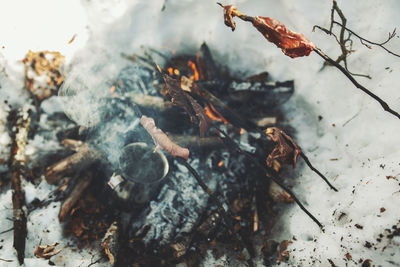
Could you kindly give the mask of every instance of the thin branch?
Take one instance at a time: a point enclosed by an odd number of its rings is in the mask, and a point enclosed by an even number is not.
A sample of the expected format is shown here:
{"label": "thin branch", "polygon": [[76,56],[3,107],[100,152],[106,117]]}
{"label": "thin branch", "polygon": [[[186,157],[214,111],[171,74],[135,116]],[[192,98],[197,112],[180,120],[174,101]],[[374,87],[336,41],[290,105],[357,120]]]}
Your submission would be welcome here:
{"label": "thin branch", "polygon": [[302,152],[301,152],[300,156],[301,156],[311,170],[318,174],[329,186],[331,189],[337,192],[339,191],[330,183],[326,177],[313,166],[306,155]]}
{"label": "thin branch", "polygon": [[357,82],[353,76],[343,67],[321,51],[318,47],[313,50],[324,59],[324,60],[333,65],[343,73],[355,86],[374,99],[380,104],[385,111],[390,113],[400,119],[400,114],[390,108],[388,104],[379,97],[363,86]]}
{"label": "thin branch", "polygon": [[15,228],[13,226],[12,228],[5,230],[1,232],[0,231],[0,235],[11,231]]}
{"label": "thin branch", "polygon": [[400,54],[397,54],[391,51],[385,47],[383,46],[396,36],[396,28],[392,31],[394,32],[389,32],[389,35],[387,40],[381,43],[374,42],[362,37],[353,31],[349,29],[345,26],[338,22],[334,21],[332,23],[340,26],[347,31],[358,38],[359,38],[361,43],[366,46],[366,47],[371,49],[371,47],[364,43],[367,43],[371,45],[379,46],[380,47],[389,53],[397,57],[400,57]]}

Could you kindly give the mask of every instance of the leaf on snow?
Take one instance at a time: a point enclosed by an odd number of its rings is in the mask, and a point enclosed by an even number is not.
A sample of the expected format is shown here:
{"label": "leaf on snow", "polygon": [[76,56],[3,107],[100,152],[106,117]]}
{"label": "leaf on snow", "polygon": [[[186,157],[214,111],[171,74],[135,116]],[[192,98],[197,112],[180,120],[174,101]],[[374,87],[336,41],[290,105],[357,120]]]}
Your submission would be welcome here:
{"label": "leaf on snow", "polygon": [[197,103],[195,99],[189,95],[189,94],[182,90],[180,81],[172,78],[169,76],[164,74],[163,76],[165,83],[165,88],[168,94],[171,98],[172,103],[184,109],[190,118],[191,122],[199,125],[200,135],[202,137],[204,137],[206,132],[211,125],[211,121],[200,104]]}
{"label": "leaf on snow", "polygon": [[279,159],[283,163],[288,163],[292,164],[294,169],[296,167],[296,163],[298,158],[301,153],[301,149],[295,142],[292,138],[283,131],[275,127],[271,127],[266,129],[265,133],[269,136],[276,145],[272,152],[268,156],[266,160],[267,167],[271,167],[275,159]]}
{"label": "leaf on snow", "polygon": [[140,122],[141,124],[151,136],[155,144],[163,149],[170,154],[174,156],[178,156],[183,158],[187,160],[189,156],[190,151],[186,148],[183,148],[171,141],[171,140],[161,129],[157,128],[153,119],[143,115],[141,118]]}
{"label": "leaf on snow", "polygon": [[58,244],[59,243],[55,243],[52,245],[40,245],[35,249],[34,254],[37,257],[48,259],[62,251],[62,249],[55,250],[55,248]]}

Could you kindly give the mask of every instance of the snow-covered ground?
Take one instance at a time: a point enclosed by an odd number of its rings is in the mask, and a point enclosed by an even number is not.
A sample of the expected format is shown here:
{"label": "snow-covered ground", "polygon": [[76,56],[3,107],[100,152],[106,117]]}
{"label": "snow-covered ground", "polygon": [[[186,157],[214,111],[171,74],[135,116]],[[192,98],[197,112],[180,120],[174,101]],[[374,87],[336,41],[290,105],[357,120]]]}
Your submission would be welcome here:
{"label": "snow-covered ground", "polygon": [[[300,198],[325,226],[324,233],[295,205],[288,207],[276,227],[276,240],[293,240],[289,246],[290,257],[288,265],[317,266],[330,266],[328,259],[338,266],[355,265],[361,260],[371,259],[372,264],[385,266],[400,265],[400,237],[387,238],[388,230],[400,220],[398,204],[400,200],[400,152],[398,142],[400,120],[382,110],[377,103],[357,89],[336,69],[328,66],[321,72],[322,60],[316,53],[304,58],[292,59],[285,56],[247,23],[237,20],[237,30],[233,33],[223,24],[221,8],[212,1],[171,0],[139,1],[74,1],[29,0],[25,1],[3,1],[0,5],[0,97],[1,101],[0,124],[4,121],[8,109],[2,101],[7,100],[11,105],[19,106],[28,101],[26,93],[22,91],[23,81],[23,66],[21,62],[28,50],[52,50],[61,52],[73,69],[76,62],[100,62],[108,57],[118,57],[120,52],[130,53],[139,52],[142,45],[173,50],[194,51],[206,40],[216,58],[244,75],[268,71],[275,80],[295,79],[296,93],[285,105],[289,122],[298,131],[295,139],[312,161],[339,189],[338,194],[332,191],[309,169],[300,165],[293,173],[294,190]],[[272,1],[237,0],[238,9],[248,14],[274,17],[285,23],[288,28],[303,33],[320,48],[334,59],[341,53],[334,39],[318,31],[311,33],[313,24],[329,27],[331,1],[295,0]],[[361,83],[387,101],[394,110],[400,111],[400,60],[376,46],[369,50],[354,39],[354,52],[348,59],[350,71],[371,75],[372,79],[356,78]],[[396,0],[337,1],[348,20],[348,26],[362,36],[378,42],[386,39],[388,32],[400,27],[400,2]],[[58,204],[33,212],[29,218],[26,257],[26,266],[43,266],[48,262],[34,257],[33,250],[39,243],[48,244],[62,241],[61,228],[57,220]],[[11,232],[0,234],[0,265],[5,266],[17,266]],[[0,194],[0,232],[12,228],[11,190]],[[93,258],[85,251],[74,252],[65,250],[64,254],[76,253],[63,262],[61,256],[57,264],[68,266],[88,266]],[[44,183],[37,188],[31,186],[26,189],[27,201],[37,196],[44,197],[51,187]],[[397,35],[387,46],[400,54],[400,40]],[[3,147],[10,139],[0,132],[1,156],[8,151]],[[40,144],[32,143],[29,148],[34,152]],[[67,43],[75,35],[75,41]],[[3,262],[3,258],[14,262]],[[109,65],[119,61],[109,61]]]}

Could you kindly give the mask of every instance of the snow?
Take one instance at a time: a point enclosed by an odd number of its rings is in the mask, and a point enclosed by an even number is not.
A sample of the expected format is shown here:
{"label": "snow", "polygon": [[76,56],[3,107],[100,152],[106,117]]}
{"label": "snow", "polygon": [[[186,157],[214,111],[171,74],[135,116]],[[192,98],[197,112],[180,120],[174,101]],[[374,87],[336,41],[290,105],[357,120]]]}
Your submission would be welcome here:
{"label": "snow", "polygon": [[[380,105],[356,88],[336,69],[328,67],[321,71],[323,61],[317,54],[304,58],[290,59],[269,43],[248,23],[237,21],[237,30],[233,33],[223,23],[221,9],[212,1],[165,1],[167,7],[161,12],[164,0],[148,1],[53,1],[49,0],[27,1],[2,2],[0,10],[0,145],[0,158],[7,154],[10,140],[4,124],[9,110],[4,100],[14,107],[28,103],[27,93],[23,90],[23,67],[20,61],[29,50],[57,50],[67,57],[67,71],[80,72],[85,86],[100,84],[86,71],[85,66],[107,61],[108,65],[102,71],[104,80],[112,76],[124,61],[118,58],[120,52],[140,53],[142,45],[168,50],[193,51],[205,40],[217,59],[230,65],[232,69],[245,75],[268,71],[275,80],[295,79],[295,94],[284,106],[288,121],[297,131],[295,138],[313,164],[327,176],[340,191],[334,192],[301,162],[296,170],[289,172],[296,194],[326,227],[323,233],[295,204],[286,208],[274,230],[274,239],[278,241],[289,239],[293,241],[289,246],[290,260],[280,265],[306,265],[330,266],[329,259],[339,266],[356,264],[359,260],[371,259],[373,264],[385,266],[392,262],[399,264],[399,238],[388,239],[386,230],[399,223],[400,214],[399,203],[400,151],[397,146],[400,122],[393,116],[383,111]],[[334,39],[319,31],[311,32],[312,26],[316,24],[329,28],[331,1],[293,0],[265,1],[236,0],[240,10],[249,14],[274,17],[285,23],[288,28],[303,33],[333,59],[341,53]],[[358,81],[388,102],[394,110],[400,111],[400,98],[398,93],[400,61],[377,46],[369,50],[354,39],[355,52],[348,57],[349,70],[371,75],[371,80],[357,77]],[[34,211],[29,216],[26,256],[26,266],[44,266],[48,261],[34,258],[33,251],[37,245],[61,242],[64,255],[54,257],[57,265],[64,266],[88,265],[97,259],[92,249],[70,251],[67,247],[68,239],[62,238],[62,228],[57,219],[59,202],[46,208]],[[400,2],[396,0],[380,0],[346,1],[342,0],[337,2],[348,19],[348,26],[362,36],[378,41],[387,39],[387,33],[400,25],[398,14]],[[1,232],[12,227],[11,190],[5,190],[0,196]],[[16,255],[12,246],[12,231],[0,235],[0,258],[14,260],[11,264],[0,260],[0,266],[17,266]],[[52,188],[43,182],[37,186],[25,185],[27,200],[31,201],[36,197],[43,198]],[[46,144],[56,150],[57,144],[36,137],[26,148],[32,156]],[[43,103],[45,111],[51,113],[60,109],[60,99],[55,97]],[[400,53],[400,41],[397,35],[387,46]],[[214,260],[208,257],[206,263],[224,265],[225,259]],[[352,260],[346,260],[346,253],[350,253]],[[76,34],[72,44],[67,42]],[[367,241],[372,248],[365,247]],[[391,175],[396,179],[386,179]]]}

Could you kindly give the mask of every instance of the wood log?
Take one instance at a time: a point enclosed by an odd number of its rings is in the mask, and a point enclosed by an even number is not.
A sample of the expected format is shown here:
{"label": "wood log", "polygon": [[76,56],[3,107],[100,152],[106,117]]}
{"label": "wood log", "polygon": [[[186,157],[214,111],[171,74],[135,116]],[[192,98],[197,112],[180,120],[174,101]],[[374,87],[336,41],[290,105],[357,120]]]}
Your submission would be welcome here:
{"label": "wood log", "polygon": [[72,208],[79,199],[85,190],[90,184],[93,178],[93,174],[90,172],[88,172],[86,177],[77,178],[79,179],[75,185],[73,189],[69,195],[64,201],[61,207],[58,217],[60,222],[62,222],[67,216]]}
{"label": "wood log", "polygon": [[27,209],[25,199],[25,194],[22,187],[22,180],[25,175],[25,166],[26,160],[25,151],[31,119],[27,109],[22,109],[15,115],[15,135],[12,147],[11,174],[11,182],[12,194],[13,210],[14,232],[14,240],[13,245],[16,250],[19,263],[23,264],[24,260],[26,235],[27,235]]}
{"label": "wood log", "polygon": [[101,158],[101,152],[91,149],[88,144],[78,141],[69,139],[63,141],[63,145],[76,151],[76,153],[48,167],[45,174],[46,181],[50,184],[56,184],[66,175],[77,172],[100,158]]}

